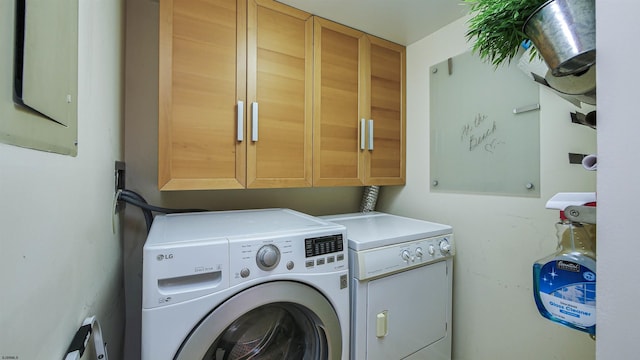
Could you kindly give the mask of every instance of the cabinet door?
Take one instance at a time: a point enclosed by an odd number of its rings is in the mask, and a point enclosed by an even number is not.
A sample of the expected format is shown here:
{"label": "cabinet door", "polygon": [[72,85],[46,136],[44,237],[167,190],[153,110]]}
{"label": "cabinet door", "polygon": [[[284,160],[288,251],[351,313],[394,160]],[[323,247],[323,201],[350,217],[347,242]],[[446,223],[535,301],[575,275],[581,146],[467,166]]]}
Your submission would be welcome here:
{"label": "cabinet door", "polygon": [[159,38],[159,186],[161,190],[240,188],[245,186],[245,143],[238,135],[238,120],[243,127],[244,119],[237,113],[238,101],[244,101],[246,90],[246,4],[244,0],[235,1],[223,0],[161,0],[160,5]]}
{"label": "cabinet door", "polygon": [[363,186],[364,175],[363,164],[364,140],[361,136],[361,116],[359,107],[360,95],[359,87],[362,56],[365,37],[364,33],[318,17],[314,17],[314,122],[313,137],[314,141],[313,158],[313,186]]}
{"label": "cabinet door", "polygon": [[271,0],[249,0],[248,10],[247,77],[248,142],[247,147],[247,188],[302,187],[311,186],[312,166],[312,97],[313,25],[311,15]]}
{"label": "cabinet door", "polygon": [[405,47],[372,36],[368,36],[370,43],[369,52],[369,74],[364,81],[365,90],[370,91],[368,102],[369,115],[367,125],[368,139],[372,134],[373,142],[366,145],[368,149],[365,155],[367,173],[365,183],[369,185],[399,185],[405,183],[406,124],[405,111],[406,107],[405,90],[406,86],[405,73]]}

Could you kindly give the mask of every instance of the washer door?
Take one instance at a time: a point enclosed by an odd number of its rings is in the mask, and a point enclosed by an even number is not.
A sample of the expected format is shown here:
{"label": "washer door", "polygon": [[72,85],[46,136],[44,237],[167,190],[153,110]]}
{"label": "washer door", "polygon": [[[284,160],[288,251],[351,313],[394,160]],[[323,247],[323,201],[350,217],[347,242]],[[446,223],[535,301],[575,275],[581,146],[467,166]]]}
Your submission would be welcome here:
{"label": "washer door", "polygon": [[342,338],[340,324],[336,313],[327,299],[315,289],[297,282],[281,281],[258,285],[233,296],[215,309],[196,326],[183,343],[175,358],[179,360],[208,359],[235,360],[255,359],[268,360],[307,360],[340,359],[342,351]]}

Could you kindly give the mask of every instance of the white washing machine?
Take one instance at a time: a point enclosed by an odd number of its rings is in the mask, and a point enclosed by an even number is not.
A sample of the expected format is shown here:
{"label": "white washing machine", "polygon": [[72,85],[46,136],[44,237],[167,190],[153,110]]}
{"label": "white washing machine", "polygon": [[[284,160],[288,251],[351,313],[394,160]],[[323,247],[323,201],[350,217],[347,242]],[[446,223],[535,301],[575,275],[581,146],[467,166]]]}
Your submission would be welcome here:
{"label": "white washing machine", "polygon": [[451,226],[376,212],[326,216],[321,218],[347,226],[351,285],[351,358],[355,360],[426,360],[451,360],[452,287],[454,246]]}
{"label": "white washing machine", "polygon": [[255,210],[177,214],[156,216],[143,251],[142,360],[183,359],[296,359],[349,359],[349,286],[345,227],[288,209]]}

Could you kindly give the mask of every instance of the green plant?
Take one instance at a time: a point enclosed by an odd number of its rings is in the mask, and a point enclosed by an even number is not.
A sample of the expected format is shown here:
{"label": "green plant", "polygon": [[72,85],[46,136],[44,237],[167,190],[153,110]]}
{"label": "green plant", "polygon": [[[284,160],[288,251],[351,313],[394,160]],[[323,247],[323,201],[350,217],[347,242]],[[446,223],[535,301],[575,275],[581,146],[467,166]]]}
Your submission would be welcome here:
{"label": "green plant", "polygon": [[[475,40],[472,49],[473,53],[477,53],[481,59],[491,62],[496,67],[506,61],[510,62],[516,55],[522,42],[528,39],[522,28],[529,16],[548,0],[464,0],[470,7],[471,18],[468,22],[469,26],[466,36],[469,41]],[[532,48],[532,56],[536,55],[535,48]]]}

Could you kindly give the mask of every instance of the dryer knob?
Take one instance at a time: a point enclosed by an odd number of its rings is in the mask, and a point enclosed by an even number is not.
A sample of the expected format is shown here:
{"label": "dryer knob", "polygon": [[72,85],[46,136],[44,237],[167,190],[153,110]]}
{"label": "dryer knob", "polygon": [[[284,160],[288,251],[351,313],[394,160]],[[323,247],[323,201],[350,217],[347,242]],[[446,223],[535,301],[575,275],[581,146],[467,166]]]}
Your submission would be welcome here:
{"label": "dryer knob", "polygon": [[439,244],[440,250],[443,255],[449,254],[451,250],[451,246],[448,240],[446,238],[442,240],[441,241]]}
{"label": "dryer knob", "polygon": [[420,247],[416,248],[415,253],[418,258],[422,258],[424,254],[422,249],[423,248]]}
{"label": "dryer knob", "polygon": [[278,248],[274,245],[263,245],[258,251],[256,257],[256,261],[259,268],[266,271],[273,270],[278,264],[280,260],[280,252]]}
{"label": "dryer knob", "polygon": [[403,250],[401,253],[401,257],[404,261],[408,263],[411,257],[410,252],[407,250]]}
{"label": "dryer knob", "polygon": [[429,245],[428,250],[429,255],[434,256],[435,254],[435,249],[434,245]]}

